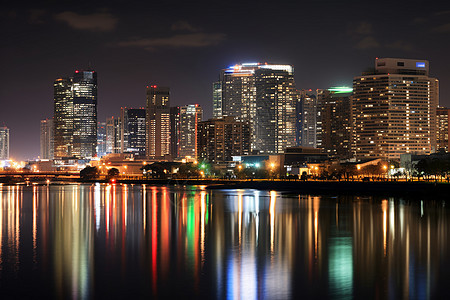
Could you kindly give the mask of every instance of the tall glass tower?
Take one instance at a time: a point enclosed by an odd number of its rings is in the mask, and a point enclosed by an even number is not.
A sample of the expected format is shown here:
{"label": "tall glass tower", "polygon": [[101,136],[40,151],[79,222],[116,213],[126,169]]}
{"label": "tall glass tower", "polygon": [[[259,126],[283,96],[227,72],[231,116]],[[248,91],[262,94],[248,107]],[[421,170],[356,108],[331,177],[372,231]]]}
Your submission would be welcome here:
{"label": "tall glass tower", "polygon": [[151,157],[162,157],[170,154],[170,89],[167,87],[159,87],[155,85],[147,87],[147,101],[146,112],[147,130],[147,155]]}
{"label": "tall glass tower", "polygon": [[296,146],[296,107],[298,96],[295,86],[294,77],[294,68],[290,65],[280,65],[264,63],[244,63],[231,66],[221,72],[219,81],[213,84],[214,117],[232,116],[237,120],[249,123],[251,134],[251,147],[252,153],[263,153],[267,154],[283,152],[286,147]]}
{"label": "tall glass tower", "polygon": [[77,70],[72,78],[58,78],[54,84],[54,130],[55,138],[54,145],[55,149],[54,154],[55,157],[75,157],[81,159],[90,159],[96,155],[97,137],[97,73],[92,70]]}

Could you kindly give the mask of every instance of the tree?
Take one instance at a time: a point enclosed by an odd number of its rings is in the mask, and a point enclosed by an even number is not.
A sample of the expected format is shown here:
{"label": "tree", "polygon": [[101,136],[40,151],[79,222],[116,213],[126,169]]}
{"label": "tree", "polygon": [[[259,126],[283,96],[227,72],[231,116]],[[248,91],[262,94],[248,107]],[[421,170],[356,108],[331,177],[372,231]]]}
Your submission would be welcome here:
{"label": "tree", "polygon": [[97,168],[97,167],[86,166],[83,170],[80,171],[80,178],[83,180],[92,180],[98,177],[99,172]]}
{"label": "tree", "polygon": [[116,168],[110,168],[107,173],[107,178],[108,180],[114,178],[116,178],[120,173],[118,169]]}

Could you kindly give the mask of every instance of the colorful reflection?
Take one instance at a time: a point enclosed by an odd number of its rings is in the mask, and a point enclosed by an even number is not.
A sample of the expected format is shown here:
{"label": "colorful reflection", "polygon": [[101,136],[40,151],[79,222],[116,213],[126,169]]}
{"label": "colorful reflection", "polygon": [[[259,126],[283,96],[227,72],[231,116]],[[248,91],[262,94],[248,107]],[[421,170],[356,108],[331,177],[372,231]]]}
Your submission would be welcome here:
{"label": "colorful reflection", "polygon": [[[0,292],[4,295],[15,295],[19,298],[61,298],[74,299],[130,297],[135,298],[201,297],[226,299],[293,298],[364,298],[442,298],[445,294],[445,277],[450,273],[449,242],[449,210],[442,201],[411,201],[395,198],[309,196],[250,190],[211,191],[204,187],[121,185],[94,184],[90,185],[32,186],[0,186]],[[25,280],[32,293],[22,288]]]}

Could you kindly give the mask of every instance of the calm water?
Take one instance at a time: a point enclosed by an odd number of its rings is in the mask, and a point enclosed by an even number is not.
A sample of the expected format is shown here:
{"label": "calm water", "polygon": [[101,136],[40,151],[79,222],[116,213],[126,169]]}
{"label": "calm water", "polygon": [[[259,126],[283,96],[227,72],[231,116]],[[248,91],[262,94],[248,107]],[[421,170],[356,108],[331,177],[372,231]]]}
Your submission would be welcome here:
{"label": "calm water", "polygon": [[183,299],[193,298],[248,299],[323,298],[350,299],[450,298],[450,278],[450,211],[443,201],[410,202],[406,199],[361,197],[325,197],[250,190],[209,191],[199,187],[155,187],[135,185],[96,185],[37,186],[0,186],[0,299],[41,298],[85,299],[94,298],[166,298],[173,296]]}

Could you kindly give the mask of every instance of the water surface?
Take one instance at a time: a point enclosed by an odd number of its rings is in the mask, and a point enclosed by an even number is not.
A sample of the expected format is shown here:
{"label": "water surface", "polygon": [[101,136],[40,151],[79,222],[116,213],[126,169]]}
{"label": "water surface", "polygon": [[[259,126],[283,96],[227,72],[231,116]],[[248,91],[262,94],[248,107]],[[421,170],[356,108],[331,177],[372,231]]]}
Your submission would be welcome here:
{"label": "water surface", "polygon": [[163,187],[136,185],[96,185],[5,186],[0,186],[0,297],[4,299],[39,298],[55,299],[178,298],[260,299],[323,298],[346,299],[358,298],[399,299],[449,298],[450,270],[449,241],[449,210],[443,201],[410,201],[398,198],[312,196],[301,194],[247,190],[208,190],[203,187]]}

